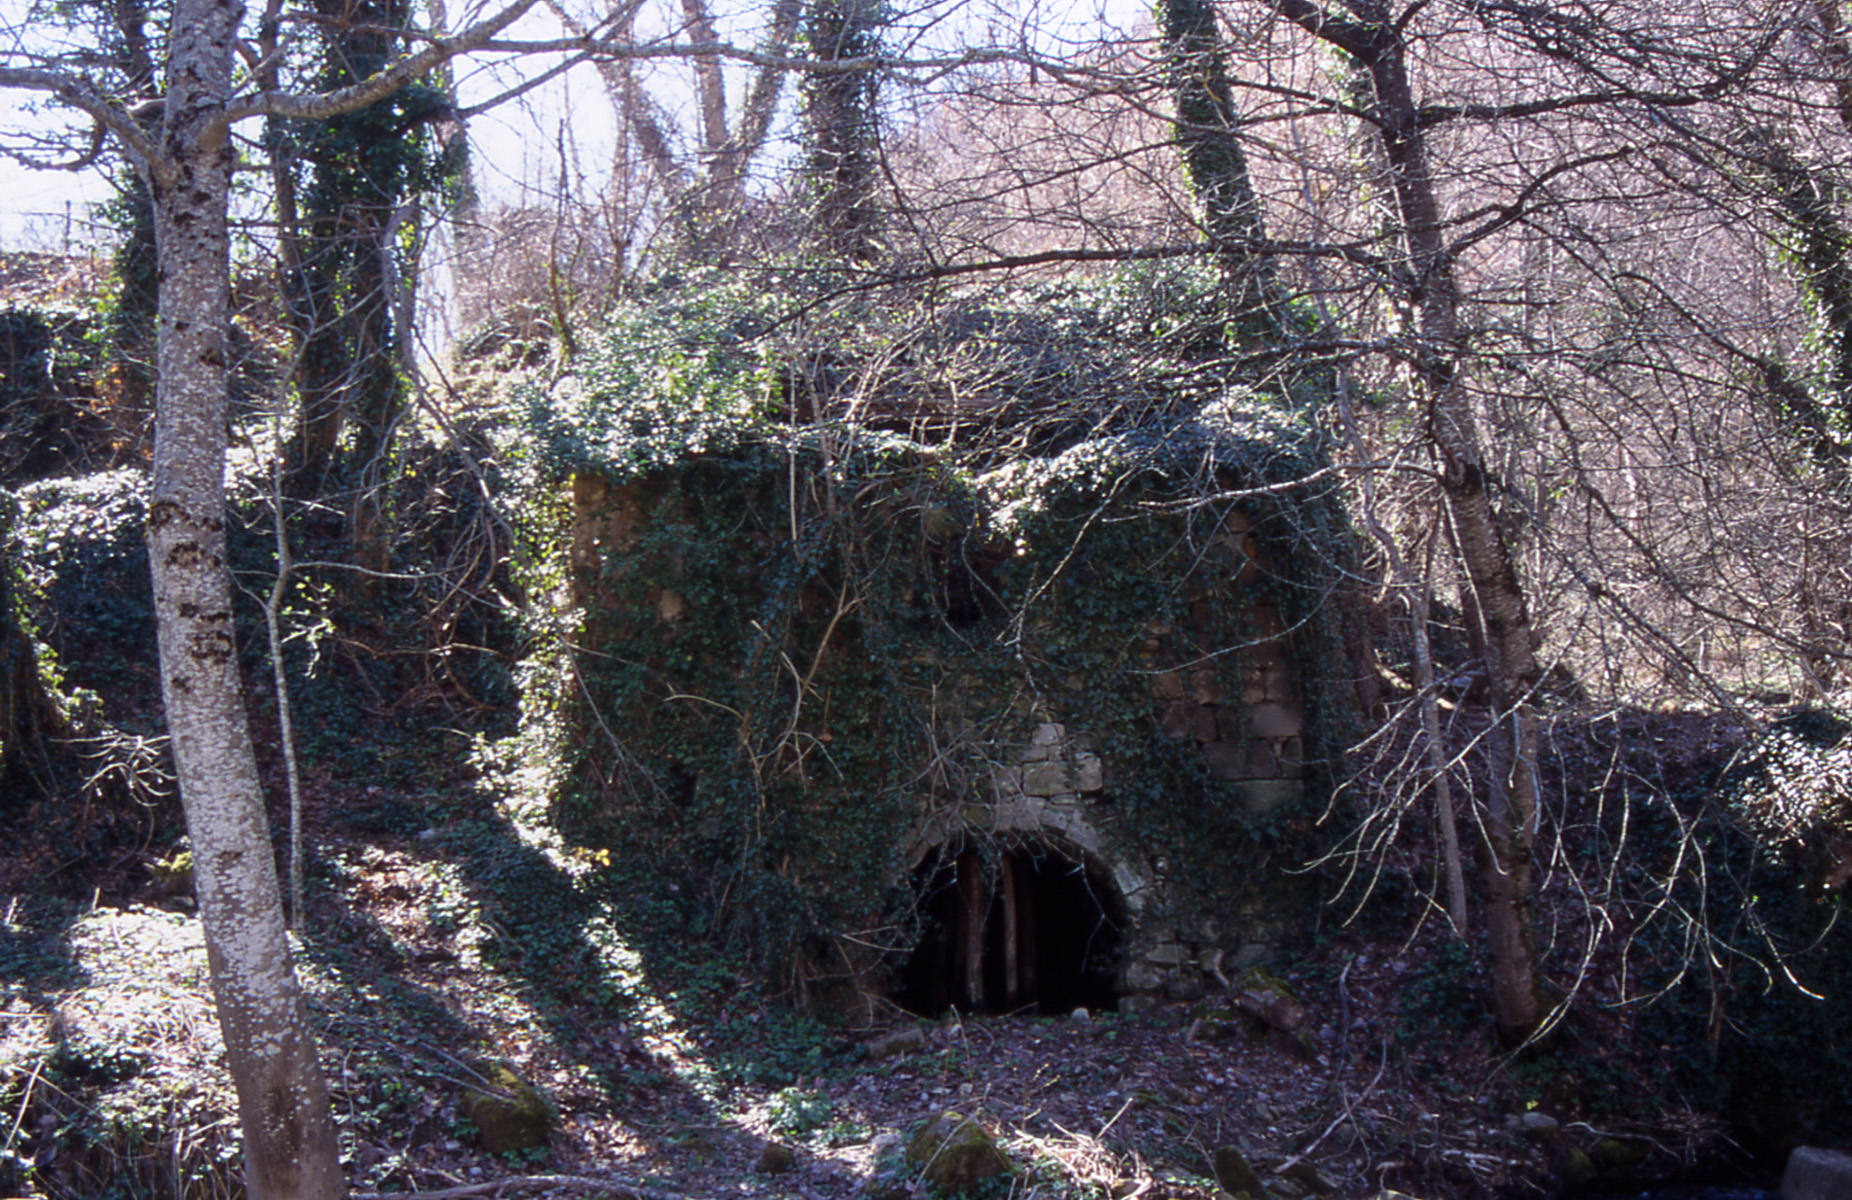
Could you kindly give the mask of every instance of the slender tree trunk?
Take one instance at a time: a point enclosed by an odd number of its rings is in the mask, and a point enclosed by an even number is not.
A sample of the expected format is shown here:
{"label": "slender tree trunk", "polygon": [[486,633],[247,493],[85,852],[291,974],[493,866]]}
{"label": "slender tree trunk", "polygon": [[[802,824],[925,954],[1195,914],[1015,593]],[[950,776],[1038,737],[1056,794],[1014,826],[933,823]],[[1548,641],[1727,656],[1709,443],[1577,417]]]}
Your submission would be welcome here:
{"label": "slender tree trunk", "polygon": [[1005,1010],[1014,1011],[1021,1003],[1022,992],[1019,957],[1021,884],[1013,855],[1007,853],[1001,857],[999,891],[1003,903],[1004,959]]}
{"label": "slender tree trunk", "polygon": [[1442,463],[1441,486],[1459,549],[1481,617],[1493,711],[1498,727],[1489,741],[1491,764],[1479,849],[1499,1036],[1508,1043],[1522,1041],[1541,1023],[1542,1013],[1535,972],[1532,846],[1537,807],[1538,727],[1531,697],[1539,679],[1534,631],[1512,551],[1499,525],[1473,402],[1459,370],[1466,348],[1459,317],[1459,295],[1400,40],[1386,37],[1382,49],[1369,63],[1407,254],[1404,270],[1418,304],[1421,339],[1417,368],[1427,406],[1431,437]]}
{"label": "slender tree trunk", "polygon": [[1460,316],[1460,294],[1428,159],[1401,27],[1378,0],[1355,0],[1340,10],[1328,10],[1312,0],[1276,0],[1278,12],[1314,36],[1348,53],[1369,74],[1374,94],[1374,125],[1383,147],[1397,211],[1402,259],[1396,266],[1401,295],[1416,310],[1419,336],[1414,367],[1434,449],[1440,461],[1444,503],[1480,617],[1495,725],[1488,742],[1491,761],[1478,848],[1499,1037],[1508,1043],[1523,1041],[1542,1021],[1534,947],[1532,843],[1537,812],[1538,725],[1531,697],[1539,680],[1534,630],[1512,550],[1500,525],[1477,417],[1460,369],[1468,349]]}
{"label": "slender tree trunk", "polygon": [[224,0],[186,0],[174,14],[161,160],[149,167],[161,277],[155,462],[147,534],[153,578],[164,705],[195,857],[196,883],[219,1017],[244,1129],[247,1191],[253,1199],[345,1196],[328,1096],[305,1015],[285,933],[275,863],[245,711],[232,628],[230,575],[226,555],[224,476],[228,385],[229,281],[228,196],[236,150],[219,115],[232,92],[233,47],[241,6]]}
{"label": "slender tree trunk", "polygon": [[987,900],[981,856],[967,850],[959,859],[958,878],[961,907],[963,997],[972,1012],[982,1011],[986,1007],[985,985],[983,965]]}
{"label": "slender tree trunk", "polygon": [[[1426,569],[1418,576],[1409,565],[1394,534],[1380,520],[1373,475],[1366,471],[1359,480],[1363,495],[1361,521],[1382,549],[1387,575],[1392,586],[1403,595],[1409,608],[1414,674],[1432,793],[1435,802],[1442,870],[1446,888],[1447,912],[1456,938],[1466,937],[1469,919],[1463,863],[1456,822],[1456,810],[1449,772],[1449,758],[1442,734],[1429,628],[1433,590],[1433,558],[1431,544]],[[1348,378],[1340,376],[1337,384],[1339,421],[1357,462],[1368,461],[1369,454],[1355,419]]]}

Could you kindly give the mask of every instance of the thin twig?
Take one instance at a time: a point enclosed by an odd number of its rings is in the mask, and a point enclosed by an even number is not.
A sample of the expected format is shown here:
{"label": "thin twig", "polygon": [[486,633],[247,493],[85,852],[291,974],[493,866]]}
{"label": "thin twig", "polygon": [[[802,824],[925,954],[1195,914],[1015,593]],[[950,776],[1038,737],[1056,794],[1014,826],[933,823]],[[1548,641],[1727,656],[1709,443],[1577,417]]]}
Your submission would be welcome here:
{"label": "thin twig", "polygon": [[1383,1045],[1382,1061],[1376,1074],[1355,1101],[1345,1101],[1342,1110],[1323,1131],[1300,1151],[1273,1170],[1273,1174],[1281,1175],[1308,1157],[1341,1124],[1353,1117],[1356,1107],[1368,1099],[1382,1079],[1387,1067],[1387,1041]]}

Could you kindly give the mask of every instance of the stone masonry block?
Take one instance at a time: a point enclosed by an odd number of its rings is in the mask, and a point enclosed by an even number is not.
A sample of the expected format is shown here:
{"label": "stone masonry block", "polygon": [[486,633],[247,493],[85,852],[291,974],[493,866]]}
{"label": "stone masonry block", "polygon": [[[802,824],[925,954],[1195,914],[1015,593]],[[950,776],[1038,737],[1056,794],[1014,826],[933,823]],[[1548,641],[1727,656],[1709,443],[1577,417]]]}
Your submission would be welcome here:
{"label": "stone masonry block", "polygon": [[[1132,991],[1151,991],[1161,984],[1163,977],[1159,971],[1143,963],[1134,962],[1125,969],[1122,979],[1125,988]],[[1124,1006],[1121,1000],[1122,1011]]]}
{"label": "stone masonry block", "polygon": [[1295,779],[1303,779],[1305,762],[1303,738],[1295,737],[1277,740],[1274,749],[1276,757],[1279,761],[1279,774],[1282,778]]}
{"label": "stone masonry block", "polygon": [[1269,780],[1253,780],[1243,784],[1244,808],[1250,815],[1262,815],[1282,806],[1302,799],[1304,790],[1302,781],[1273,779]]}
{"label": "stone masonry block", "polygon": [[1192,957],[1188,947],[1178,943],[1166,943],[1154,947],[1143,955],[1146,961],[1158,966],[1171,968],[1180,967]]}
{"label": "stone masonry block", "polygon": [[1783,1200],[1845,1200],[1852,1195],[1852,1155],[1834,1151],[1809,1147],[1800,1147],[1791,1152],[1783,1177],[1780,1194]]}
{"label": "stone masonry block", "polygon": [[1303,719],[1301,714],[1282,704],[1270,702],[1253,707],[1248,713],[1250,729],[1254,736],[1264,738],[1285,738],[1299,736],[1303,731]]}
{"label": "stone masonry block", "polygon": [[1242,780],[1252,778],[1247,745],[1240,742],[1213,742],[1203,748],[1205,762],[1212,776],[1225,781]]}
{"label": "stone masonry block", "polygon": [[1268,639],[1247,647],[1243,652],[1247,663],[1252,667],[1262,670],[1285,667],[1287,663],[1285,647],[1279,640]]}
{"label": "stone masonry block", "polygon": [[1191,672],[1189,678],[1190,697],[1203,705],[1220,703],[1224,696],[1224,687],[1217,671],[1210,669],[1200,669]]}
{"label": "stone masonry block", "polygon": [[1023,769],[1022,789],[1025,795],[1045,797],[1069,794],[1078,790],[1079,772],[1073,764],[1063,761],[1024,764]]}

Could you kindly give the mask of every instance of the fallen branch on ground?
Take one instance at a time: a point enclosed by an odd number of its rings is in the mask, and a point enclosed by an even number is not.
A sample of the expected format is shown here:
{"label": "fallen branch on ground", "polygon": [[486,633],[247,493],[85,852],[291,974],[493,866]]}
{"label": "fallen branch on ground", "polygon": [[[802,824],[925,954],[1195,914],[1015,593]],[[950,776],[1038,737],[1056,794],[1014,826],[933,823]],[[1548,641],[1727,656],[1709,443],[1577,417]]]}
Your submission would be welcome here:
{"label": "fallen branch on ground", "polygon": [[528,1175],[506,1177],[485,1182],[437,1190],[405,1193],[353,1192],[348,1200],[456,1200],[498,1193],[508,1189],[531,1187],[564,1187],[588,1191],[597,1190],[627,1200],[685,1200],[684,1194],[646,1187],[638,1183],[620,1178],[565,1175]]}

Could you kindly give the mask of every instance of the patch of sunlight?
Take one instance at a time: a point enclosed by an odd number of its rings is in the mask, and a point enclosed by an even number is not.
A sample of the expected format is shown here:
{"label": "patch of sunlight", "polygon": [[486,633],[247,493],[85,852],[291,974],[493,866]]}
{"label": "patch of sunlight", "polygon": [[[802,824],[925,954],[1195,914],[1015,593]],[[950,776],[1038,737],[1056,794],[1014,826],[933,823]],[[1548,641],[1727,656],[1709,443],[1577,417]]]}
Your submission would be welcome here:
{"label": "patch of sunlight", "polygon": [[[55,1020],[61,1053],[95,1075],[125,1080],[112,1103],[146,1116],[150,1096],[169,1093],[162,1108],[194,1098],[195,1091],[224,1092],[223,1044],[211,993],[208,963],[200,921],[191,916],[150,908],[95,909],[78,920],[69,931],[69,947],[85,983],[59,999]],[[218,1111],[230,1111],[229,1094],[196,1097]]]}
{"label": "patch of sunlight", "polygon": [[629,1002],[633,1036],[684,1085],[716,1105],[725,1090],[717,1073],[703,1056],[697,1044],[688,1037],[647,979],[642,956],[621,930],[610,905],[602,905],[599,912],[586,921],[582,931],[586,943],[595,953],[602,985]]}

